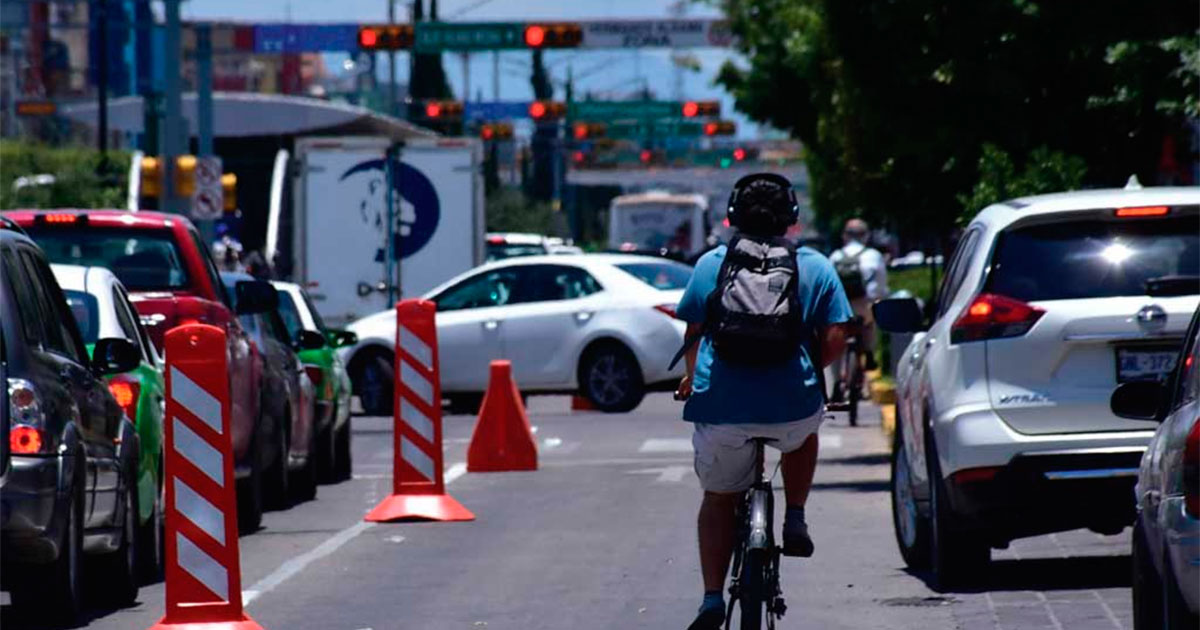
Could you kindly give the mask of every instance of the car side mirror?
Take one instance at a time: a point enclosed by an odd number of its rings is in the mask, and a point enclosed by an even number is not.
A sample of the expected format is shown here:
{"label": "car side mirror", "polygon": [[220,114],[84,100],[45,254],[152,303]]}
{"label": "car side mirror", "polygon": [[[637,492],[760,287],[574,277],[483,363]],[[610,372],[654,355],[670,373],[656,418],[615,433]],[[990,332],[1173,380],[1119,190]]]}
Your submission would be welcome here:
{"label": "car side mirror", "polygon": [[241,315],[265,313],[278,309],[279,301],[277,291],[270,283],[263,281],[240,281],[235,284],[236,302],[236,314]]}
{"label": "car side mirror", "polygon": [[1134,381],[1121,384],[1114,391],[1110,399],[1110,407],[1113,413],[1119,417],[1136,420],[1157,421],[1161,419],[1167,389],[1165,385],[1158,381]]}
{"label": "car side mirror", "polygon": [[129,341],[123,338],[104,338],[97,341],[94,347],[91,367],[94,374],[102,376],[127,372],[137,368],[141,361],[141,356],[137,348]]}
{"label": "car side mirror", "polygon": [[330,345],[335,348],[340,348],[354,345],[358,343],[358,337],[356,333],[344,330],[329,330],[327,334]]}
{"label": "car side mirror", "polygon": [[295,343],[297,350],[310,350],[319,349],[325,347],[327,343],[325,337],[315,331],[305,330],[301,330],[296,337]]}
{"label": "car side mirror", "polygon": [[878,301],[872,306],[875,322],[880,328],[890,333],[912,333],[924,330],[924,317],[919,299],[910,297],[903,298],[891,298]]}

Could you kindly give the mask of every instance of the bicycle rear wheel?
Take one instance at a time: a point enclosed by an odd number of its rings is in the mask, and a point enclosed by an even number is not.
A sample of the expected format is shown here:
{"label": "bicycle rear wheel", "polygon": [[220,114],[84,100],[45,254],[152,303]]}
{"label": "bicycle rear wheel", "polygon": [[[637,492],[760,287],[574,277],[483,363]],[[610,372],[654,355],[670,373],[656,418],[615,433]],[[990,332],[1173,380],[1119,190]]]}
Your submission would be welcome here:
{"label": "bicycle rear wheel", "polygon": [[762,630],[768,596],[766,592],[766,553],[760,549],[752,549],[745,553],[741,570],[739,603],[740,621],[739,626],[740,630]]}

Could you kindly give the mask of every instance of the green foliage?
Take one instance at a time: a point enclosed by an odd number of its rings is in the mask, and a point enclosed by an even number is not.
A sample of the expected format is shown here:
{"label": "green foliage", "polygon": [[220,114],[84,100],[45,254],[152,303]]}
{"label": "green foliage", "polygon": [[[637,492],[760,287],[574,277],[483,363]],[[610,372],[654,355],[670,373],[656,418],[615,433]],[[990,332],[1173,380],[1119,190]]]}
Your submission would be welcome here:
{"label": "green foliage", "polygon": [[1046,193],[1078,189],[1084,181],[1087,168],[1083,158],[1053,151],[1043,145],[1030,152],[1022,170],[1018,172],[1011,155],[995,145],[989,143],[984,145],[978,163],[979,180],[969,194],[959,194],[958,199],[964,207],[959,223],[965,225],[981,210],[987,206],[1008,199]]}
{"label": "green foliage", "polygon": [[927,303],[932,299],[936,284],[941,278],[940,269],[932,272],[929,267],[913,267],[899,270],[889,270],[888,277],[888,287],[891,292],[905,291]]}
{"label": "green foliage", "polygon": [[1200,8],[1193,1],[1169,0],[1149,5],[1137,0],[1096,0],[1087,4],[1033,0],[973,0],[967,3],[938,0],[709,0],[726,10],[746,62],[726,64],[717,80],[735,96],[737,107],[751,118],[788,132],[804,143],[818,228],[826,229],[856,214],[908,236],[949,233],[962,213],[961,194],[973,197],[976,185],[994,174],[978,171],[985,145],[995,145],[1019,165],[1041,162],[1048,152],[1034,156],[1039,147],[1052,147],[1063,156],[1055,170],[1067,180],[1077,171],[1073,155],[1087,165],[1085,185],[1119,186],[1133,172],[1146,182],[1155,182],[1164,137],[1174,136],[1177,146],[1188,146],[1186,115],[1196,116],[1200,68]]}
{"label": "green foliage", "polygon": [[524,232],[542,234],[553,234],[554,212],[548,203],[529,200],[519,188],[504,187],[489,195],[486,201],[486,224],[488,232]]}
{"label": "green foliage", "polygon": [[[29,208],[124,208],[127,188],[127,166],[131,157],[125,152],[109,152],[107,162],[102,162],[98,152],[89,148],[75,147],[56,148],[43,145],[12,141],[0,141],[0,209]],[[39,174],[52,174],[56,180],[53,185],[27,186],[19,190],[13,190],[16,178]]]}

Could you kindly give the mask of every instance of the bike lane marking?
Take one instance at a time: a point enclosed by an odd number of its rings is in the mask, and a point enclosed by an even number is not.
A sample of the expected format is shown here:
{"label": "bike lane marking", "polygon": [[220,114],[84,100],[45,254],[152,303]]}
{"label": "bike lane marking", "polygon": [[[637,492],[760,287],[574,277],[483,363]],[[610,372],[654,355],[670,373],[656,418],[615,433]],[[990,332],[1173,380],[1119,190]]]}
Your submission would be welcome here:
{"label": "bike lane marking", "polygon": [[[246,607],[260,597],[301,572],[310,564],[331,554],[365,531],[378,524],[373,522],[361,521],[338,532],[308,551],[285,562],[271,573],[260,580],[242,593],[243,602]],[[444,474],[444,484],[448,484],[461,477],[468,471],[465,462],[459,462],[449,467]]]}

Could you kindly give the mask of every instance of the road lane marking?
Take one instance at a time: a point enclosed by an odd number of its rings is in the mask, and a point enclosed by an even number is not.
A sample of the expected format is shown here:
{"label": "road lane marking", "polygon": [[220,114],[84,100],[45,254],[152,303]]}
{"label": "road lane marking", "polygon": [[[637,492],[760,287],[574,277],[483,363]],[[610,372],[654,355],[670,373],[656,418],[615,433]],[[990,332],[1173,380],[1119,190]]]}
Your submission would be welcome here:
{"label": "road lane marking", "polygon": [[652,438],[644,441],[638,449],[638,453],[682,453],[684,452],[691,453],[693,448],[691,438]]}
{"label": "road lane marking", "polygon": [[832,433],[819,436],[819,442],[820,448],[839,449],[843,447],[843,438],[841,435]]}
{"label": "road lane marking", "polygon": [[655,479],[655,483],[677,483],[682,482],[687,475],[692,472],[692,468],[688,466],[678,465],[667,466],[637,470],[627,472],[627,474],[656,474],[659,476]]}
{"label": "road lane marking", "polygon": [[[378,524],[374,522],[361,521],[338,532],[307,552],[291,559],[281,565],[271,573],[254,584],[242,593],[244,607],[248,606],[258,598],[274,589],[284,582],[298,574],[312,563],[331,554],[365,531]],[[458,462],[444,472],[444,484],[448,484],[464,475],[467,470],[465,462]]]}

